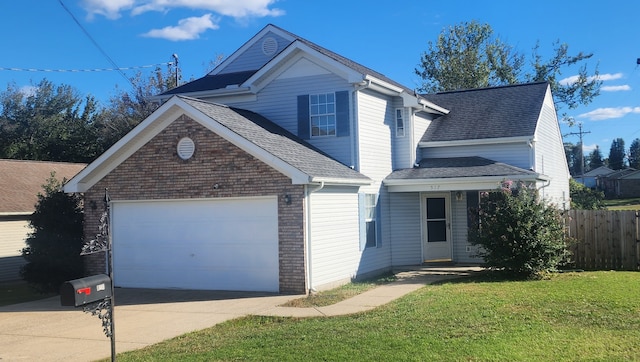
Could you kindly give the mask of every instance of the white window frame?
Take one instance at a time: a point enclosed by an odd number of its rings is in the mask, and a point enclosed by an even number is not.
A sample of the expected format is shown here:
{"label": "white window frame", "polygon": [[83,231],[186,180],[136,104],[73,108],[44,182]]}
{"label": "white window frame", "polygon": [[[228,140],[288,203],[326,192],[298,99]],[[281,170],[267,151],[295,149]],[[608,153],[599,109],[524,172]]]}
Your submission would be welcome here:
{"label": "white window frame", "polygon": [[[365,245],[365,249],[377,247],[378,243],[378,238],[377,231],[378,227],[377,208],[377,203],[378,195],[374,194],[366,193],[364,198],[365,224],[365,229],[367,232]],[[373,222],[373,235],[371,240],[369,232],[370,228],[369,225]],[[373,243],[369,242],[373,239]]]}
{"label": "white window frame", "polygon": [[395,128],[396,132],[395,133],[396,137],[403,137],[405,136],[405,132],[406,124],[404,114],[404,109],[402,108],[396,108],[395,111]]}
{"label": "white window frame", "polygon": [[334,92],[309,95],[309,110],[310,132],[311,137],[335,137],[337,133],[336,97]]}

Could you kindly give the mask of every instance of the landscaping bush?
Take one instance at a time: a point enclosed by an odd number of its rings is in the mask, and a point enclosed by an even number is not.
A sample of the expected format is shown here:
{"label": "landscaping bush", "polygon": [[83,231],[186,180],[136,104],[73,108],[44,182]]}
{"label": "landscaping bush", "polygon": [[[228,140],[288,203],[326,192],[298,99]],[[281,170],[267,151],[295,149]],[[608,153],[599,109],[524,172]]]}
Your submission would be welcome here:
{"label": "landscaping bush", "polygon": [[604,193],[601,191],[591,189],[573,179],[570,179],[570,187],[571,207],[572,209],[589,210],[599,210],[605,208],[604,199]]}
{"label": "landscaping bush", "polygon": [[80,254],[83,243],[83,216],[80,196],[75,194],[65,194],[62,190],[62,182],[55,179],[53,172],[51,176],[47,181],[47,185],[43,185],[44,194],[39,194],[35,212],[31,215],[30,224],[33,230],[26,241],[27,246],[22,251],[22,255],[28,263],[21,268],[21,277],[37,290],[43,293],[58,291],[60,285],[65,281],[82,277],[84,273],[83,262]]}
{"label": "landscaping bush", "polygon": [[568,252],[566,247],[563,221],[559,210],[538,199],[537,189],[521,184],[516,185],[508,181],[503,183],[502,188],[493,192],[482,193],[477,212],[477,224],[470,228],[470,243],[479,246],[478,256],[483,257],[487,267],[497,270],[501,270],[518,277],[531,278],[539,277],[543,272],[554,270],[568,259]]}

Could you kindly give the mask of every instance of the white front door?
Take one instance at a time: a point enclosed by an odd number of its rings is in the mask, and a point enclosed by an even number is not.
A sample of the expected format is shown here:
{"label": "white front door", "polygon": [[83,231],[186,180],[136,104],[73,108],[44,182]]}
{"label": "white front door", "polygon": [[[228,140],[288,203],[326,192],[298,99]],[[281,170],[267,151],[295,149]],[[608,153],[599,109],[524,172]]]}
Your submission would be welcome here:
{"label": "white front door", "polygon": [[442,194],[425,194],[422,198],[422,219],[423,241],[423,261],[450,261],[452,257],[450,221],[450,196],[447,192]]}

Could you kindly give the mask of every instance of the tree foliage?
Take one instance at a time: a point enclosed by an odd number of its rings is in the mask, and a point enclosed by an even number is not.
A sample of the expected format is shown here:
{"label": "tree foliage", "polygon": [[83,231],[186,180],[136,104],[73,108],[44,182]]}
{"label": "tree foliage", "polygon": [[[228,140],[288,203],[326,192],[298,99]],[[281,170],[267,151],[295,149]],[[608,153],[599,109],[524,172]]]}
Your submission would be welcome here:
{"label": "tree foliage", "polygon": [[625,150],[625,144],[623,138],[615,138],[612,142],[610,149],[608,160],[609,168],[615,170],[619,170],[624,169],[626,165],[625,162],[626,153]]}
{"label": "tree foliage", "polygon": [[149,100],[150,97],[164,92],[175,87],[178,82],[174,68],[169,67],[165,70],[157,66],[150,76],[146,77],[143,73],[138,72],[131,80],[133,88],[127,91],[123,90],[118,90],[115,96],[111,97],[108,105],[105,110],[105,116],[102,120],[101,127],[101,142],[108,147],[121,138],[158,108],[158,104],[154,103]]}
{"label": "tree foliage", "polygon": [[597,210],[604,209],[605,205],[603,201],[605,196],[603,192],[598,190],[593,190],[586,186],[570,178],[570,187],[571,207],[572,209],[589,210]]}
{"label": "tree foliage", "polygon": [[44,194],[39,194],[35,212],[31,215],[30,224],[33,231],[26,240],[27,245],[22,251],[22,255],[27,261],[21,271],[21,277],[41,292],[49,292],[58,291],[60,285],[65,281],[82,277],[84,273],[83,262],[80,254],[83,243],[83,215],[81,205],[81,197],[76,194],[65,194],[62,190],[63,181],[58,181],[53,172],[47,183],[43,186]]}
{"label": "tree foliage", "polygon": [[640,169],[640,139],[636,137],[632,142],[629,148],[629,153],[628,157],[629,167],[636,169]]}
{"label": "tree foliage", "polygon": [[477,214],[478,218],[476,227],[470,228],[470,240],[473,245],[480,246],[478,254],[484,259],[486,265],[493,269],[504,271],[515,276],[530,278],[534,278],[544,272],[553,270],[563,263],[568,257],[562,218],[559,210],[539,200],[536,189],[521,184],[515,185],[510,182],[504,182],[502,188],[481,195]]}
{"label": "tree foliage", "polygon": [[95,125],[100,116],[95,99],[89,96],[83,100],[72,87],[65,85],[57,86],[45,79],[27,91],[20,89],[14,84],[9,84],[6,90],[0,94],[0,158],[79,162],[89,162],[104,150],[95,141]]}
{"label": "tree foliage", "polygon": [[576,145],[572,143],[567,142],[564,143],[565,155],[569,169],[570,174],[574,176],[581,175],[583,170],[582,148],[580,144]]}
{"label": "tree foliage", "polygon": [[4,92],[0,93],[0,158],[74,162],[86,163],[91,162],[153,112],[158,106],[148,100],[150,96],[167,91],[176,85],[175,70],[156,68],[151,75],[139,73],[131,80],[134,86],[130,91],[118,90],[116,95],[111,98],[107,106],[100,105],[92,96],[80,97],[75,89],[68,85],[56,85],[45,79],[26,90],[18,87],[14,84],[9,84]]}
{"label": "tree foliage", "polygon": [[[563,105],[571,109],[588,104],[599,94],[601,83],[597,66],[593,72],[589,72],[586,62],[593,55],[581,52],[574,55],[570,54],[568,45],[557,40],[553,45],[553,55],[547,60],[541,55],[539,43],[534,46],[532,59],[527,63],[525,56],[495,35],[490,25],[472,21],[462,23],[442,30],[435,43],[428,41],[427,50],[421,56],[420,63],[414,72],[423,79],[420,90],[428,93],[522,83],[546,81],[550,83],[556,104],[561,107]],[[560,75],[567,70],[575,71],[576,75],[568,80],[561,82]],[[564,112],[560,117],[573,125],[573,120]]]}
{"label": "tree foliage", "polygon": [[603,156],[598,146],[596,146],[596,148],[589,154],[587,158],[588,168],[589,170],[593,170],[604,165],[604,161]]}

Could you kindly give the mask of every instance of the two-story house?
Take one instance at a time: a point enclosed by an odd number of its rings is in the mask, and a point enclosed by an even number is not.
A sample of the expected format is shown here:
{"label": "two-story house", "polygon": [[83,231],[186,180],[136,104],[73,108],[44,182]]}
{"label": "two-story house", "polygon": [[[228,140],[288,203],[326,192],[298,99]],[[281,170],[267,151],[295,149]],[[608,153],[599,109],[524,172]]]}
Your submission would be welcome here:
{"label": "two-story house", "polygon": [[[426,261],[479,262],[467,240],[468,206],[477,204],[479,191],[493,190],[506,178],[535,184],[544,198],[562,207],[568,200],[568,172],[549,84],[538,83],[428,95],[421,95],[375,71],[273,25],[269,24],[207,75],[155,97],[162,105],[149,117],[64,186],[67,192],[85,192],[85,205],[99,205],[109,191],[115,286],[128,287],[212,289],[303,293],[340,284],[355,278],[387,271],[397,266],[417,265]],[[102,207],[89,207],[85,214],[87,239],[98,233]],[[100,253],[91,259],[92,272],[104,272],[105,260]]]}

